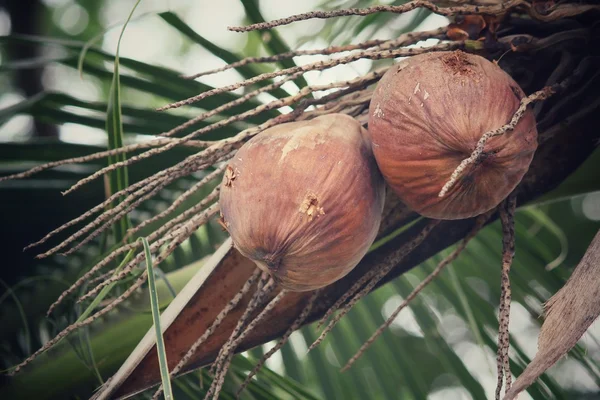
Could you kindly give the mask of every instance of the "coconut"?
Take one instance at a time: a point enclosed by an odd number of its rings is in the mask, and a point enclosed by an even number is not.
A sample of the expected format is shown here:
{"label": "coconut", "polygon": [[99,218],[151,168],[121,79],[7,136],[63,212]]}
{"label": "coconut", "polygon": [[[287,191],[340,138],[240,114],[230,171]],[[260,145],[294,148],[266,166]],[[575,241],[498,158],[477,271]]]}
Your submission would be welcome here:
{"label": "coconut", "polygon": [[384,200],[384,183],[373,156],[367,131],[353,118],[342,114],[329,114],[310,120],[281,124],[263,131],[242,146],[226,168],[221,188],[220,201],[222,220],[237,249],[275,279],[284,288],[295,291],[306,291],[323,287],[343,277],[356,266],[374,241],[380,224]]}
{"label": "coconut", "polygon": [[476,163],[469,165],[455,185],[442,198],[438,194],[462,160],[469,157],[484,133],[498,128],[508,123],[519,106],[524,93],[515,81],[497,65],[480,56],[455,51],[428,53],[411,57],[390,68],[378,83],[371,100],[369,112],[369,130],[372,140],[373,151],[379,167],[387,182],[405,204],[423,216],[439,219],[461,219],[476,216],[494,208],[517,186],[528,169],[537,146],[536,122],[532,111],[528,110],[514,129],[489,140],[480,159]]}

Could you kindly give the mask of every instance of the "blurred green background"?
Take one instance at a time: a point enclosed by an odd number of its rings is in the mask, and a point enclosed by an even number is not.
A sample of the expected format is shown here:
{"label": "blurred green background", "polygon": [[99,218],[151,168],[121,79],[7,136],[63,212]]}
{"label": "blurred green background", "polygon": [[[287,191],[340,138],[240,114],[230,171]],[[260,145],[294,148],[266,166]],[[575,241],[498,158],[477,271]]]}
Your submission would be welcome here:
{"label": "blurred green background", "polygon": [[[415,300],[351,370],[341,375],[339,369],[449,249],[366,297],[350,312],[320,347],[306,355],[306,347],[319,333],[312,325],[301,329],[270,361],[242,397],[250,399],[490,399],[496,384],[495,360],[500,267],[501,230],[497,222],[483,230],[454,264]],[[373,4],[365,1],[201,0],[142,0],[125,32],[120,49],[124,143],[140,142],[244,93],[241,89],[170,113],[155,113],[154,108],[276,67],[270,64],[259,64],[189,81],[179,77],[225,65],[246,56],[266,55],[298,48],[316,48],[374,38],[393,38],[405,31],[429,29],[448,23],[446,19],[420,10],[401,15],[383,14],[326,21],[313,20],[281,28],[268,35],[228,33],[227,26],[274,19],[318,8],[359,7]],[[107,148],[106,112],[118,35],[135,1],[131,0],[0,0],[0,174],[16,173],[39,163],[93,153]],[[69,302],[48,319],[44,313],[52,301],[106,251],[108,237],[99,238],[73,256],[36,260],[34,251],[22,252],[23,247],[105,199],[104,183],[98,180],[63,198],[60,192],[106,163],[102,161],[59,167],[20,181],[0,182],[0,215],[2,260],[0,270],[0,368],[5,369],[19,362],[79,316],[83,309]],[[544,201],[520,209],[517,218],[517,254],[514,266],[511,328],[513,372],[516,376],[535,354],[542,304],[563,285],[600,226],[600,154],[597,150],[575,174]],[[113,373],[152,324],[146,291],[113,313],[75,335],[39,359],[14,380],[0,380],[0,399],[65,399],[88,398],[94,388]],[[520,399],[600,399],[600,324],[594,323],[578,346]],[[224,239],[223,231],[214,222],[202,228],[160,266],[159,297],[165,306]],[[129,215],[134,225],[167,207],[175,198],[204,175],[200,173],[178,180]],[[306,82],[315,84],[354,78],[385,62],[363,61],[305,75]],[[194,150],[178,148],[128,168],[130,183],[177,162]],[[254,361],[275,344],[269,343],[237,357],[221,397],[230,398]],[[195,372],[175,380],[175,398],[199,398],[208,385],[206,372]],[[282,92],[258,96],[258,103],[298,91],[302,81],[284,84]],[[246,125],[239,123],[206,135],[209,140],[231,136]],[[287,66],[325,58],[303,56],[281,63]],[[211,191],[208,187],[181,208],[189,207]],[[83,48],[89,47],[79,72],[78,65]],[[274,114],[256,116],[252,123],[262,122]],[[117,287],[116,297],[127,285]]]}

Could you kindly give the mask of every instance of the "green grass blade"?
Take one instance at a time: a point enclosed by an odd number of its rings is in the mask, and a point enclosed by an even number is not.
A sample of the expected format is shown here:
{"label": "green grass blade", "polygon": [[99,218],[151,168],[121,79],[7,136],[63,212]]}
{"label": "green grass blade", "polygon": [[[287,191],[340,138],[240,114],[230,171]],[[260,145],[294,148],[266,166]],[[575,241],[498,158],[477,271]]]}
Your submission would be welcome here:
{"label": "green grass blade", "polygon": [[[99,42],[108,32],[117,27],[122,25],[126,25],[130,20],[135,19],[139,19],[145,17],[149,15],[154,15],[154,12],[146,12],[134,18],[130,15],[125,22],[119,22],[111,25],[94,36],[85,43],[79,54],[78,61],[78,66],[77,68],[80,76],[83,80],[83,62],[89,50]],[[137,3],[134,7],[134,11],[137,6]]]}
{"label": "green grass blade", "polygon": [[[123,146],[123,128],[121,110],[119,67],[119,54],[121,41],[128,23],[141,0],[138,0],[133,7],[120,33],[116,49],[112,83],[109,93],[107,112],[106,128],[108,136],[108,148],[112,150]],[[109,177],[111,194],[124,189],[128,186],[128,180],[127,167],[110,172]],[[115,242],[122,242],[126,237],[127,232],[130,226],[129,217],[126,215],[117,222],[114,227]],[[127,160],[125,154],[116,155],[108,157],[108,164],[110,165]],[[119,203],[119,199],[113,206],[114,207]]]}
{"label": "green grass blade", "polygon": [[157,351],[165,400],[172,400],[173,398],[166,353],[160,321],[160,316],[159,303],[157,294],[151,253],[149,245],[145,237],[139,239],[143,243],[145,255],[148,278],[149,290],[151,305],[156,338]]}

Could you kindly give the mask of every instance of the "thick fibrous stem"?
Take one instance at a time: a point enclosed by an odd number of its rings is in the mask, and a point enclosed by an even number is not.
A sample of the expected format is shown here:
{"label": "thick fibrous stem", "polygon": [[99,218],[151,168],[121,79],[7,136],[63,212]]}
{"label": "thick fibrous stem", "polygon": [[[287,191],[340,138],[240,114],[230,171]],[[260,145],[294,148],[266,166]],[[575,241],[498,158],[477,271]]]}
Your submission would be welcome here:
{"label": "thick fibrous stem", "polygon": [[352,307],[363,297],[370,292],[381,279],[387,275],[392,268],[424,241],[431,231],[439,224],[440,220],[431,220],[421,231],[417,236],[384,259],[376,269],[376,271],[364,288],[354,295],[350,301],[346,304],[327,326],[321,334],[309,348],[308,352],[319,345],[342,317],[349,312]]}
{"label": "thick fibrous stem", "polygon": [[420,8],[426,8],[437,14],[447,16],[454,16],[464,14],[487,14],[496,15],[505,13],[509,8],[528,3],[524,0],[519,0],[501,1],[500,4],[487,6],[479,6],[467,4],[453,7],[440,7],[430,1],[419,0],[415,0],[399,6],[381,5],[365,8],[357,8],[343,9],[331,11],[315,11],[275,20],[270,22],[257,23],[244,27],[228,27],[229,31],[244,32],[268,29],[310,19],[325,19],[343,16],[364,16],[380,12],[405,13]]}
{"label": "thick fibrous stem", "polygon": [[434,270],[421,282],[415,288],[404,300],[387,319],[372,335],[361,347],[357,352],[346,364],[342,369],[342,373],[349,369],[368,348],[393,322],[398,315],[421,291],[441,273],[444,268],[452,262],[460,255],[472,238],[474,238],[484,225],[493,212],[489,212],[477,218],[475,225],[471,231],[461,242],[454,251],[438,264]]}
{"label": "thick fibrous stem", "polygon": [[547,87],[530,95],[522,99],[519,106],[508,123],[497,129],[484,133],[478,142],[476,148],[470,156],[462,161],[454,171],[449,179],[444,185],[438,195],[440,197],[445,196],[469,165],[477,162],[482,155],[487,141],[492,138],[513,130],[524,115],[528,105],[536,101],[544,100],[554,94],[555,88],[551,87]]}
{"label": "thick fibrous stem", "polygon": [[236,393],[237,398],[250,382],[253,376],[255,376],[269,358],[288,342],[290,336],[294,332],[302,325],[312,310],[316,300],[319,296],[321,290],[316,290],[310,298],[305,307],[286,331],[278,343],[265,354],[263,356],[252,370],[247,376]]}
{"label": "thick fibrous stem", "polygon": [[[261,270],[257,267],[253,274],[245,283],[242,288],[229,302],[225,307],[217,316],[212,324],[193,345],[192,345],[184,356],[176,366],[171,370],[170,375],[172,377],[176,375],[189,361],[198,349],[219,326],[232,309],[236,307],[242,299],[249,291],[261,274]],[[154,400],[158,399],[163,389],[162,384],[155,393],[152,398]]]}
{"label": "thick fibrous stem", "polygon": [[275,62],[299,56],[314,55],[328,55],[355,50],[361,50],[376,47],[380,50],[388,48],[404,46],[415,43],[421,40],[438,37],[446,31],[445,27],[433,30],[420,32],[414,32],[403,34],[399,38],[391,40],[370,40],[356,44],[352,44],[340,46],[331,46],[326,48],[309,50],[298,50],[286,52],[271,56],[259,57],[249,57],[239,61],[214,69],[188,76],[183,77],[187,79],[194,79],[202,76],[209,75],[254,63],[266,63]]}
{"label": "thick fibrous stem", "polygon": [[501,293],[499,311],[499,328],[497,358],[498,380],[495,395],[496,400],[500,400],[503,378],[506,380],[505,388],[505,392],[510,389],[512,379],[510,368],[509,347],[510,349],[509,330],[510,309],[511,297],[511,290],[509,274],[514,256],[515,248],[514,215],[516,207],[516,196],[510,195],[500,206],[500,216],[503,234],[502,270],[501,275]]}

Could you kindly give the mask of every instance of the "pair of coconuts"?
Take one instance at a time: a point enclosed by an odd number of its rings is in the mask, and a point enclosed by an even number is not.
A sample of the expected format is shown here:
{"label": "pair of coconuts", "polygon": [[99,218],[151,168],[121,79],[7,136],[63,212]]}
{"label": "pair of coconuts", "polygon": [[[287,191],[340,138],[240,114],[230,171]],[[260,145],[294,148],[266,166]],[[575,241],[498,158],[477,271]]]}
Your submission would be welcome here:
{"label": "pair of coconuts", "polygon": [[365,255],[377,236],[383,209],[386,183],[408,207],[425,217],[450,220],[472,217],[493,209],[514,189],[528,169],[537,145],[537,131],[534,115],[529,109],[513,130],[489,140],[478,162],[469,166],[456,183],[442,198],[438,194],[460,162],[471,155],[482,135],[507,123],[519,106],[524,93],[513,79],[495,64],[482,57],[458,51],[429,53],[412,57],[390,68],[377,85],[370,103],[368,131],[352,117],[342,114],[328,114],[309,120],[281,124],[261,132],[242,146],[225,169],[220,197],[221,217],[237,249],[274,278],[283,288],[293,291],[309,291],[329,285],[349,273]]}

